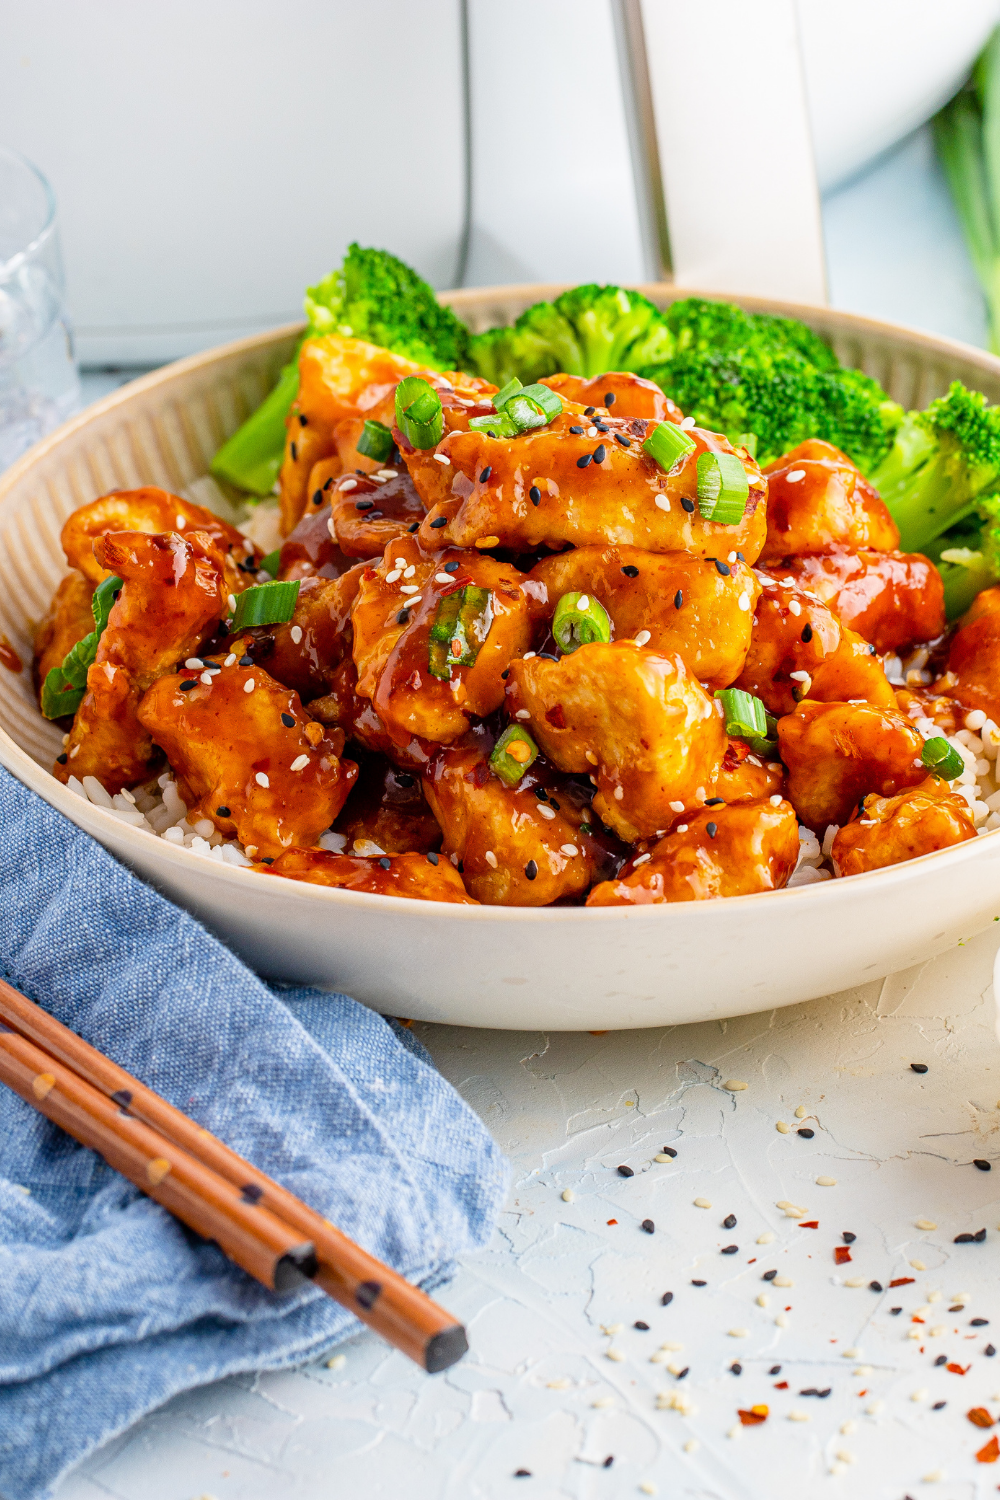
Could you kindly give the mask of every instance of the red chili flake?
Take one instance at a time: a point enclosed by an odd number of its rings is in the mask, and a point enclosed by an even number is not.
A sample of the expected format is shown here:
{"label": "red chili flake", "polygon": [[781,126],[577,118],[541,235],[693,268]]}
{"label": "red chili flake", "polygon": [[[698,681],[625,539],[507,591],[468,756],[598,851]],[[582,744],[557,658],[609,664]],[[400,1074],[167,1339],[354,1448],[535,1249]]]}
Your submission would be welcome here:
{"label": "red chili flake", "polygon": [[467,575],[456,575],[448,584],[440,589],[439,597],[443,598],[468,585],[472,582],[471,578]]}
{"label": "red chili flake", "polygon": [[914,1314],[910,1320],[914,1323],[924,1324],[926,1320]]}
{"label": "red chili flake", "polygon": [[613,1218],[606,1221],[608,1225],[617,1225],[618,1223],[617,1219]]}
{"label": "red chili flake", "polygon": [[563,709],[561,704],[557,704],[546,711],[545,720],[558,730],[566,727],[566,723]]}
{"label": "red chili flake", "polygon": [[890,1281],[889,1286],[891,1288],[913,1283],[916,1278],[902,1277]]}
{"label": "red chili flake", "polygon": [[789,1388],[789,1384],[786,1380],[775,1384],[774,1389],[785,1390]]}
{"label": "red chili flake", "polygon": [[765,1421],[769,1413],[769,1409],[766,1404],[756,1405],[749,1410],[737,1409],[739,1418],[742,1425],[747,1426],[759,1425]]}
{"label": "red chili flake", "polygon": [[798,1227],[803,1228],[818,1229],[819,1225],[819,1221],[800,1221]]}
{"label": "red chili flake", "polygon": [[956,1374],[963,1375],[971,1368],[971,1364],[963,1368],[957,1363],[951,1362],[946,1365],[946,1369],[951,1372]]}
{"label": "red chili flake", "polygon": [[978,1427],[985,1428],[989,1428],[996,1424],[987,1409],[980,1407],[974,1407],[966,1413],[968,1420]]}
{"label": "red chili flake", "polygon": [[978,1462],[983,1463],[995,1463],[1000,1455],[1000,1442],[995,1434],[975,1455]]}
{"label": "red chili flake", "polygon": [[841,1265],[850,1262],[852,1258],[849,1248],[845,1246],[836,1246],[834,1252],[836,1265]]}

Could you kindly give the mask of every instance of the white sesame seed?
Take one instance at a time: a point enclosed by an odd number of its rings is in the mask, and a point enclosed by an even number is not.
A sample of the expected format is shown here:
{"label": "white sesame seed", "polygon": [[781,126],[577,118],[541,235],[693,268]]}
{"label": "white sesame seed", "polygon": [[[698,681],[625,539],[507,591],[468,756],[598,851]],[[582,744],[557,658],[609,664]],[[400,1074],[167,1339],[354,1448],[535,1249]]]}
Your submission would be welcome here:
{"label": "white sesame seed", "polygon": [[672,1159],[667,1153],[658,1153],[653,1158],[654,1162],[661,1163],[669,1163]]}
{"label": "white sesame seed", "polygon": [[763,1308],[769,1306],[769,1300],[766,1294],[760,1293],[756,1298],[757,1305]]}
{"label": "white sesame seed", "polygon": [[788,1326],[788,1320],[787,1316],[783,1311],[776,1315],[774,1321],[775,1325],[781,1328],[784,1328]]}
{"label": "white sesame seed", "polygon": [[964,1306],[968,1304],[972,1299],[971,1294],[967,1292],[961,1292],[954,1295],[952,1299],[952,1303],[959,1303]]}
{"label": "white sesame seed", "polygon": [[640,647],[645,645],[651,639],[651,633],[647,630],[641,630],[635,638],[635,644]]}
{"label": "white sesame seed", "polygon": [[484,856],[487,863],[491,868],[496,869],[498,868],[498,863],[497,858],[494,852],[490,850],[486,851]]}
{"label": "white sesame seed", "polygon": [[412,564],[404,569],[403,576],[408,579],[414,575],[415,571],[415,565]]}
{"label": "white sesame seed", "polygon": [[801,469],[796,469],[791,471],[785,476],[787,482],[800,482],[805,476],[805,471]]}
{"label": "white sesame seed", "polygon": [[802,1104],[796,1108],[795,1113],[796,1118],[801,1119],[806,1118],[808,1114],[807,1109]]}
{"label": "white sesame seed", "polygon": [[668,805],[670,810],[676,813],[680,813],[684,811],[684,803],[681,801],[671,801]]}
{"label": "white sesame seed", "polygon": [[390,479],[398,476],[398,471],[394,468],[386,466],[376,471],[378,476],[384,479]]}
{"label": "white sesame seed", "polygon": [[306,754],[301,754],[291,763],[290,770],[293,772],[298,772],[304,769],[309,763],[309,756]]}
{"label": "white sesame seed", "polygon": [[368,476],[370,480],[380,486],[386,483],[386,477],[381,473],[376,471]]}
{"label": "white sesame seed", "polygon": [[821,1176],[816,1179],[817,1185],[825,1187],[837,1186],[837,1179],[827,1176]]}
{"label": "white sesame seed", "polygon": [[568,1203],[575,1201],[575,1195],[571,1188],[567,1188],[561,1193],[562,1200]]}
{"label": "white sesame seed", "polygon": [[777,1287],[792,1287],[794,1284],[793,1280],[787,1277],[780,1276],[773,1278],[772,1284]]}
{"label": "white sesame seed", "polygon": [[619,786],[614,789],[614,798],[619,801],[623,800],[624,794],[623,787]]}
{"label": "white sesame seed", "polygon": [[679,833],[684,833],[688,831],[689,825],[687,824],[678,824],[675,831]]}
{"label": "white sesame seed", "polygon": [[582,594],[577,601],[577,609],[582,612],[587,610],[590,604],[590,600],[588,594]]}
{"label": "white sesame seed", "polygon": [[434,581],[441,583],[450,583],[453,581],[450,574],[442,573],[438,573],[434,575]]}
{"label": "white sesame seed", "polygon": [[986,723],[987,717],[983,710],[976,709],[967,714],[964,722],[967,729],[974,732],[983,728]]}
{"label": "white sesame seed", "polygon": [[731,551],[727,556],[727,562],[731,564],[737,561],[737,555],[735,551]]}
{"label": "white sesame seed", "polygon": [[593,437],[597,435],[597,430],[596,426],[592,426],[588,427],[586,436]]}
{"label": "white sesame seed", "polygon": [[237,658],[235,653],[230,653],[226,658],[224,662],[224,667],[230,667],[235,664]]}
{"label": "white sesame seed", "polygon": [[749,1329],[743,1328],[732,1328],[728,1330],[728,1336],[736,1338],[743,1338],[749,1336]]}
{"label": "white sesame seed", "polygon": [[704,1209],[711,1209],[713,1203],[705,1197],[699,1197],[693,1200],[695,1206]]}
{"label": "white sesame seed", "polygon": [[759,1236],[757,1237],[756,1244],[769,1244],[773,1242],[776,1237],[774,1232],[769,1230],[764,1232]]}
{"label": "white sesame seed", "polygon": [[530,719],[530,712],[525,709],[516,711],[515,718],[520,721],[524,721]]}
{"label": "white sesame seed", "polygon": [[572,843],[567,843],[561,846],[561,852],[570,857],[578,855],[579,851],[578,847]]}
{"label": "white sesame seed", "polygon": [[290,631],[290,636],[293,643],[297,645],[301,642],[303,634],[301,627],[297,625],[293,625]]}
{"label": "white sesame seed", "polygon": [[402,574],[402,569],[398,567],[385,574],[385,581],[388,583],[394,583]]}
{"label": "white sesame seed", "polygon": [[333,522],[332,515],[327,522],[327,529],[330,536],[336,542],[337,537]]}
{"label": "white sesame seed", "polygon": [[236,600],[234,594],[230,593],[227,599],[228,607],[231,612],[235,612],[236,606]]}
{"label": "white sesame seed", "polygon": [[623,1362],[626,1357],[623,1352],[616,1348],[611,1348],[606,1351],[606,1358],[615,1362]]}
{"label": "white sesame seed", "polygon": [[669,499],[664,494],[658,494],[655,498],[655,503],[656,507],[668,513],[671,508]]}
{"label": "white sesame seed", "polygon": [[932,1231],[938,1227],[936,1222],[926,1218],[921,1218],[916,1221],[916,1227],[923,1231]]}
{"label": "white sesame seed", "polygon": [[200,674],[199,680],[206,685],[211,685],[212,679],[212,673],[206,670]]}
{"label": "white sesame seed", "polygon": [[851,1288],[858,1288],[864,1286],[866,1283],[864,1277],[852,1277],[844,1279],[843,1286]]}
{"label": "white sesame seed", "polygon": [[588,763],[595,766],[599,764],[597,756],[589,749],[585,751],[585,758]]}
{"label": "white sesame seed", "polygon": [[269,779],[266,773],[262,772],[257,772],[255,776],[255,780],[258,785],[265,789],[269,788]]}
{"label": "white sesame seed", "polygon": [[738,1092],[748,1090],[748,1083],[741,1080],[730,1078],[723,1083],[723,1087],[730,1092]]}
{"label": "white sesame seed", "polygon": [[414,594],[418,592],[420,586],[409,584],[404,584],[400,586],[400,592],[406,594]]}
{"label": "white sesame seed", "polygon": [[444,465],[450,465],[450,460],[448,456],[444,454],[437,453],[433,455],[435,460]]}
{"label": "white sesame seed", "polygon": [[780,1133],[785,1134],[790,1133],[791,1127],[785,1122],[779,1119],[776,1123],[776,1130]]}
{"label": "white sesame seed", "polygon": [[738,606],[740,610],[745,612],[749,611],[751,602],[749,594],[744,591],[739,597],[738,602]]}
{"label": "white sesame seed", "polygon": [[638,868],[638,867],[651,859],[651,853],[647,852],[637,857],[634,861],[633,868]]}
{"label": "white sesame seed", "polygon": [[789,603],[788,608],[793,615],[799,616],[801,613],[801,606],[798,600],[793,598]]}
{"label": "white sesame seed", "polygon": [[910,1396],[911,1401],[917,1403],[926,1400],[929,1393],[927,1388],[919,1388],[912,1392]]}
{"label": "white sesame seed", "polygon": [[811,1419],[809,1414],[800,1410],[794,1409],[789,1411],[787,1420],[797,1422],[807,1422]]}
{"label": "white sesame seed", "polygon": [[194,670],[200,670],[204,667],[204,663],[200,658],[194,657],[190,657],[184,661],[184,665],[186,668]]}
{"label": "white sesame seed", "polygon": [[556,815],[554,810],[541,803],[537,803],[537,810],[539,814],[548,820],[554,820]]}
{"label": "white sesame seed", "polygon": [[776,807],[780,806],[783,799],[780,794],[772,794],[769,798],[769,803],[772,807]]}
{"label": "white sesame seed", "polygon": [[339,488],[341,492],[347,492],[354,489],[357,485],[357,479],[352,477],[345,479],[340,485]]}
{"label": "white sesame seed", "polygon": [[802,683],[809,683],[812,681],[809,673],[805,671],[797,671],[789,674],[791,679]]}
{"label": "white sesame seed", "polygon": [[175,528],[179,531],[184,529],[186,522],[186,518],[180,514],[175,515]]}
{"label": "white sesame seed", "polygon": [[696,425],[694,416],[688,416],[683,419],[679,425],[682,430],[688,430]]}

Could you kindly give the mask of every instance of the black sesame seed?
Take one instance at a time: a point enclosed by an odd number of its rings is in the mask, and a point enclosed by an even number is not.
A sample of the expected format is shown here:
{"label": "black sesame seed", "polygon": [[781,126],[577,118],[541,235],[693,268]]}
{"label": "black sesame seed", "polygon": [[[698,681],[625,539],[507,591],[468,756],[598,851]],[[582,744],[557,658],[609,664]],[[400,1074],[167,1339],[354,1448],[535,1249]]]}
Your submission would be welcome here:
{"label": "black sesame seed", "polygon": [[605,393],[604,400],[604,404],[606,408],[610,408],[615,402],[616,398],[615,393]]}
{"label": "black sesame seed", "polygon": [[991,1171],[991,1164],[988,1160],[982,1159],[974,1159],[973,1164],[975,1167],[981,1171]]}
{"label": "black sesame seed", "polygon": [[777,1269],[772,1269],[762,1274],[762,1280],[767,1281],[771,1281],[777,1276]]}
{"label": "black sesame seed", "polygon": [[978,1317],[970,1320],[970,1326],[977,1327],[987,1326],[989,1320],[981,1317]]}
{"label": "black sesame seed", "polygon": [[720,1253],[724,1255],[730,1255],[738,1253],[739,1246],[732,1244],[721,1249]]}
{"label": "black sesame seed", "polygon": [[367,474],[362,470],[360,468],[356,468],[354,472],[357,475],[363,478],[368,478]]}
{"label": "black sesame seed", "polygon": [[801,635],[802,641],[806,643],[810,642],[813,636],[813,628],[808,622],[803,628]]}
{"label": "black sesame seed", "polygon": [[410,617],[408,612],[404,609],[399,612],[396,617],[396,623],[402,625],[408,624]]}
{"label": "black sesame seed", "polygon": [[281,722],[287,727],[294,727],[295,723],[294,717],[286,712],[281,712]]}
{"label": "black sesame seed", "polygon": [[509,669],[505,669],[501,674],[501,679],[506,680],[509,676]]}
{"label": "black sesame seed", "polygon": [[813,1138],[815,1133],[813,1129],[806,1127],[798,1129],[796,1133],[801,1137],[809,1139]]}
{"label": "black sesame seed", "polygon": [[711,821],[706,824],[706,832],[709,838],[715,838],[717,831],[717,824]]}
{"label": "black sesame seed", "polygon": [[407,529],[409,534],[415,533],[419,530],[420,522],[413,522]]}
{"label": "black sesame seed", "polygon": [[642,1230],[649,1234],[653,1234],[655,1229],[654,1220],[646,1218],[641,1223]]}
{"label": "black sesame seed", "polygon": [[270,865],[274,864],[274,858],[265,856],[266,857],[262,857],[261,862]]}
{"label": "black sesame seed", "polygon": [[334,477],[332,476],[328,478],[322,487],[324,491],[329,490],[333,486],[334,482]]}
{"label": "black sesame seed", "polygon": [[781,1373],[782,1366],[779,1364],[770,1368],[768,1373],[773,1376]]}
{"label": "black sesame seed", "polygon": [[492,467],[488,465],[480,472],[480,483],[486,483],[489,479],[492,472]]}
{"label": "black sesame seed", "polygon": [[715,566],[719,574],[723,576],[731,576],[731,569],[727,564],[718,559],[713,559]]}
{"label": "black sesame seed", "polygon": [[730,1214],[724,1219],[722,1228],[730,1229],[736,1227],[737,1219],[734,1214]]}
{"label": "black sesame seed", "polygon": [[614,436],[616,442],[621,446],[628,449],[631,445],[631,440],[619,433],[615,433]]}
{"label": "black sesame seed", "polygon": [[374,508],[375,502],[370,499],[363,498],[355,501],[355,508],[360,512],[368,511]]}
{"label": "black sesame seed", "polygon": [[897,1315],[902,1312],[902,1308],[898,1306],[889,1309],[891,1315]]}
{"label": "black sesame seed", "polygon": [[296,462],[298,457],[296,444],[293,441],[290,445],[290,454],[293,462]]}
{"label": "black sesame seed", "polygon": [[673,1158],[677,1157],[677,1151],[673,1148],[669,1146],[663,1146],[661,1149],[661,1153]]}
{"label": "black sesame seed", "polygon": [[439,862],[439,857],[437,853],[433,852],[429,852],[426,857],[429,863],[436,867]]}
{"label": "black sesame seed", "polygon": [[688,513],[693,513],[695,509],[695,502],[687,497],[682,497],[681,502],[682,508]]}
{"label": "black sesame seed", "polygon": [[939,1367],[947,1363],[948,1357],[945,1353],[937,1357],[934,1362],[934,1367]]}
{"label": "black sesame seed", "polygon": [[379,866],[384,870],[389,870],[391,867],[391,860],[385,857],[381,857],[378,862]]}
{"label": "black sesame seed", "polygon": [[320,507],[323,503],[323,492],[321,488],[313,494],[313,504]]}
{"label": "black sesame seed", "polygon": [[985,1227],[982,1228],[973,1235],[974,1242],[981,1243],[986,1240],[986,1232]]}
{"label": "black sesame seed", "polygon": [[582,455],[577,461],[577,467],[582,469],[587,467],[593,462],[593,455],[588,453],[589,454]]}
{"label": "black sesame seed", "polygon": [[649,1331],[649,1324],[641,1320],[636,1320],[633,1325],[638,1331]]}
{"label": "black sesame seed", "polygon": [[594,450],[593,459],[599,464],[603,462],[606,456],[606,446],[602,443]]}
{"label": "black sesame seed", "polygon": [[408,773],[400,771],[394,771],[393,775],[397,784],[405,788],[411,788],[415,783],[415,778]]}
{"label": "black sesame seed", "polygon": [[667,1306],[672,1302],[674,1295],[672,1291],[663,1292],[661,1299],[661,1305]]}
{"label": "black sesame seed", "polygon": [[676,1379],[681,1380],[685,1378],[689,1374],[690,1367],[686,1366],[677,1374]]}
{"label": "black sesame seed", "polygon": [[216,808],[216,814],[218,817],[227,818],[231,816],[230,808],[226,806],[221,805]]}
{"label": "black sesame seed", "polygon": [[302,427],[308,425],[308,418],[303,415],[299,415],[299,422]]}
{"label": "black sesame seed", "polygon": [[947,1402],[943,1400],[933,1404],[931,1410],[938,1411],[942,1409],[946,1406]]}
{"label": "black sesame seed", "polygon": [[851,1244],[855,1242],[856,1238],[856,1234],[849,1231],[844,1231],[841,1236],[845,1244]]}
{"label": "black sesame seed", "polygon": [[735,1362],[729,1367],[731,1373],[738,1376],[742,1374],[742,1366],[739,1362]]}
{"label": "black sesame seed", "polygon": [[533,505],[537,507],[540,503],[541,497],[541,490],[536,486],[532,486],[529,491],[529,497]]}
{"label": "black sesame seed", "polygon": [[725,799],[718,797],[715,797],[706,799],[705,806],[725,805]]}
{"label": "black sesame seed", "polygon": [[538,652],[537,655],[539,659],[546,659],[554,662],[558,662],[559,658],[554,654],[543,652]]}
{"label": "black sesame seed", "polygon": [[624,575],[630,578],[636,578],[639,574],[639,568],[633,565],[624,565],[621,570]]}
{"label": "black sesame seed", "polygon": [[602,433],[607,433],[611,430],[599,419],[595,418],[593,426],[594,425],[597,430]]}
{"label": "black sesame seed", "polygon": [[988,1344],[984,1349],[984,1355],[987,1357],[993,1357],[996,1352],[995,1348],[992,1344]]}
{"label": "black sesame seed", "polygon": [[532,859],[526,864],[524,871],[526,877],[529,881],[533,881],[537,875],[537,863]]}
{"label": "black sesame seed", "polygon": [[584,426],[574,425],[569,428],[569,432],[574,435],[582,435],[585,431]]}
{"label": "black sesame seed", "polygon": [[384,513],[377,509],[367,512],[367,519],[371,521],[384,518]]}
{"label": "black sesame seed", "polygon": [[197,678],[189,678],[179,684],[179,691],[184,692],[189,691],[197,685]]}
{"label": "black sesame seed", "polygon": [[238,665],[242,667],[253,666],[253,659],[249,654],[245,654],[238,660]]}
{"label": "black sesame seed", "polygon": [[592,406],[588,406],[585,410],[584,415],[588,417],[593,416],[596,410],[596,408]]}
{"label": "black sesame seed", "polygon": [[634,1176],[634,1170],[630,1167],[626,1165],[620,1165],[617,1169],[618,1173],[621,1177],[628,1178]]}
{"label": "black sesame seed", "polygon": [[520,1468],[514,1471],[514,1477],[531,1477],[531,1471],[523,1468]]}
{"label": "black sesame seed", "polygon": [[962,1304],[957,1304],[948,1308],[948,1312],[955,1313],[963,1312],[964,1308]]}
{"label": "black sesame seed", "polygon": [[683,590],[678,589],[674,597],[674,607],[679,610],[683,605]]}
{"label": "black sesame seed", "polygon": [[447,517],[439,517],[429,523],[430,529],[439,529],[447,524]]}
{"label": "black sesame seed", "polygon": [[458,571],[460,564],[457,560],[444,564],[444,571],[450,574]]}
{"label": "black sesame seed", "polygon": [[606,1469],[610,1468],[613,1464],[614,1460],[614,1455],[609,1455],[604,1459],[602,1467]]}
{"label": "black sesame seed", "polygon": [[869,1284],[869,1289],[877,1293],[883,1292],[882,1284],[876,1280],[872,1280]]}
{"label": "black sesame seed", "polygon": [[690,1284],[697,1287],[704,1287],[708,1283],[703,1280],[692,1280]]}
{"label": "black sesame seed", "polygon": [[955,1237],[953,1242],[957,1244],[964,1243],[973,1243],[973,1235],[970,1233],[962,1233]]}
{"label": "black sesame seed", "polygon": [[736,555],[737,559],[745,564],[746,560],[742,552],[738,551],[737,550]]}
{"label": "black sesame seed", "polygon": [[921,1063],[911,1063],[910,1066],[912,1071],[919,1074],[925,1074],[928,1070],[928,1065]]}
{"label": "black sesame seed", "polygon": [[62,764],[66,764],[68,761],[68,755],[65,751],[57,757],[57,763]]}

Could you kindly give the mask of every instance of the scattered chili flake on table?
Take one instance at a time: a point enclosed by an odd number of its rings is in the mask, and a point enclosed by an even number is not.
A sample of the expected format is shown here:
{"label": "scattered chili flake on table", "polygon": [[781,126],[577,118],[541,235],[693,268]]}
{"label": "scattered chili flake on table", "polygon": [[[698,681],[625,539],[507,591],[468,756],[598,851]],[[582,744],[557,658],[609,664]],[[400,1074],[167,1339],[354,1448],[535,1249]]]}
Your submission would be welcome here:
{"label": "scattered chili flake on table", "polygon": [[966,1374],[971,1367],[971,1364],[963,1368],[962,1366],[955,1362],[949,1362],[946,1366],[947,1370],[953,1373],[961,1375]]}
{"label": "scattered chili flake on table", "polygon": [[986,1408],[982,1407],[974,1407],[966,1413],[968,1420],[978,1427],[983,1428],[991,1428],[994,1424],[994,1420]]}
{"label": "scattered chili flake on table", "polygon": [[914,1283],[915,1278],[905,1277],[900,1277],[890,1281],[889,1286],[890,1288],[894,1288],[903,1285]]}
{"label": "scattered chili flake on table", "polygon": [[609,1226],[615,1225],[619,1224],[618,1223],[617,1219],[613,1218],[606,1221]]}
{"label": "scattered chili flake on table", "polygon": [[779,1382],[776,1382],[774,1388],[781,1390],[787,1390],[789,1387],[787,1380]]}
{"label": "scattered chili flake on table", "polygon": [[852,1259],[850,1251],[847,1246],[837,1246],[834,1251],[835,1261],[836,1265],[841,1265],[850,1262]]}
{"label": "scattered chili flake on table", "polygon": [[975,1455],[978,1462],[983,1463],[995,1463],[1000,1455],[1000,1442],[995,1434]]}
{"label": "scattered chili flake on table", "polygon": [[818,1229],[819,1225],[819,1221],[799,1221],[799,1227],[802,1228]]}
{"label": "scattered chili flake on table", "polygon": [[737,1409],[740,1421],[743,1426],[759,1425],[767,1419],[769,1412],[768,1406],[764,1404],[754,1405],[750,1410]]}

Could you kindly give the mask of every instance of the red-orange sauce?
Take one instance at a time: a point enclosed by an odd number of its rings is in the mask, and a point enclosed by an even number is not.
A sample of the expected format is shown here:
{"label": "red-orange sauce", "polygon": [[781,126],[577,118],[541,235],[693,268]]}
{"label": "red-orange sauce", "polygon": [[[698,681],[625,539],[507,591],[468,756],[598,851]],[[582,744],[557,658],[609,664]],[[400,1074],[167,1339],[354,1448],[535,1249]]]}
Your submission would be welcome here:
{"label": "red-orange sauce", "polygon": [[20,673],[24,667],[22,661],[5,636],[0,636],[0,663],[13,673]]}

